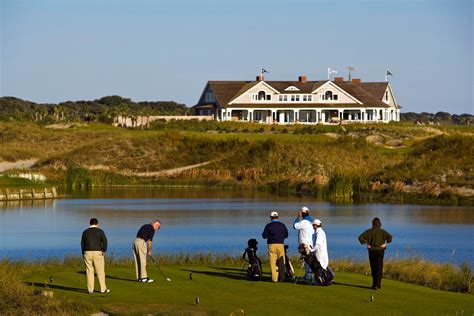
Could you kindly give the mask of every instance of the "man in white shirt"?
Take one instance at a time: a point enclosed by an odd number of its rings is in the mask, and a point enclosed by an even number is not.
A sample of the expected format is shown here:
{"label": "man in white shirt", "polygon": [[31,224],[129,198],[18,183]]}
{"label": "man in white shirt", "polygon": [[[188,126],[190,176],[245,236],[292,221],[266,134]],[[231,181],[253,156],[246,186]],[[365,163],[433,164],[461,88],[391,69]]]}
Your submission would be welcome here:
{"label": "man in white shirt", "polygon": [[315,241],[313,246],[312,251],[315,252],[316,257],[323,269],[327,269],[329,263],[326,234],[322,228],[322,223],[320,219],[316,219],[311,223],[314,229],[315,235]]}
{"label": "man in white shirt", "polygon": [[[300,248],[304,247],[305,255],[309,254],[311,252],[313,243],[313,235],[314,231],[312,225],[312,219],[309,214],[309,209],[306,207],[302,207],[300,211],[298,212],[298,216],[295,220],[293,225],[294,229],[298,230],[298,244]],[[305,263],[304,264],[306,274],[304,278],[310,280],[312,277],[312,271],[310,267]]]}

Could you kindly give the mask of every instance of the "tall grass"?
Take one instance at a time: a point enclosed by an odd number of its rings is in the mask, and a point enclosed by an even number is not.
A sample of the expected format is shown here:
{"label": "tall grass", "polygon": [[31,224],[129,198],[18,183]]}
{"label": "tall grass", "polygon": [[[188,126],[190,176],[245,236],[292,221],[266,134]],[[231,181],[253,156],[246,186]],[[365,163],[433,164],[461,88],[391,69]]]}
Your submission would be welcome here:
{"label": "tall grass", "polygon": [[0,315],[88,315],[92,310],[92,306],[77,299],[65,297],[53,298],[41,296],[40,292],[33,287],[21,282],[21,276],[17,270],[15,264],[11,264],[7,261],[0,261]]}
{"label": "tall grass", "polygon": [[[444,264],[432,262],[419,258],[408,258],[406,259],[395,259],[385,260],[384,265],[384,278],[425,286],[435,289],[455,292],[459,292],[473,294],[474,276],[471,268],[467,263],[463,264],[459,267],[449,263]],[[348,272],[370,275],[370,267],[368,262],[361,262],[346,260],[337,260],[330,263],[334,270]]]}

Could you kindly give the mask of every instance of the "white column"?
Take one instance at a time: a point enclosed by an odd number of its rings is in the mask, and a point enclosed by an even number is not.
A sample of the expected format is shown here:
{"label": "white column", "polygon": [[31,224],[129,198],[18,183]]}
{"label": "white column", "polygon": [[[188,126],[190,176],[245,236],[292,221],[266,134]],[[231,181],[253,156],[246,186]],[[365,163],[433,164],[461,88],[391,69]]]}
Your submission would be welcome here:
{"label": "white column", "polygon": [[292,112],[294,112],[294,120],[296,123],[299,119],[299,114],[298,116],[299,112],[299,109],[296,109]]}

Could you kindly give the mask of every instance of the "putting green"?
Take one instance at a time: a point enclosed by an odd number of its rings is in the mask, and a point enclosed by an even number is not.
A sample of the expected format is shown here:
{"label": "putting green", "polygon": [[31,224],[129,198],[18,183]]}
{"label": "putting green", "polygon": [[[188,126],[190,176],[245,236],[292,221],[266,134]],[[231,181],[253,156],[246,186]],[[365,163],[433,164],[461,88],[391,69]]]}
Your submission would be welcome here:
{"label": "putting green", "polygon": [[[107,285],[111,290],[110,294],[87,294],[84,271],[75,271],[70,268],[46,270],[25,275],[24,280],[31,283],[39,289],[43,289],[53,275],[53,282],[47,286],[55,292],[55,296],[74,296],[92,304],[99,310],[114,314],[142,314],[153,313],[173,315],[177,314],[208,315],[244,315],[268,315],[348,314],[354,315],[359,314],[460,315],[474,315],[474,295],[447,292],[385,279],[383,281],[381,290],[375,291],[368,288],[371,283],[371,277],[348,273],[337,273],[334,284],[328,287],[321,287],[290,283],[271,283],[267,273],[262,281],[248,281],[244,275],[240,275],[240,267],[230,266],[162,266],[162,272],[173,281],[167,282],[154,266],[150,266],[148,273],[156,282],[144,284],[136,282],[134,268],[106,268]],[[199,306],[195,303],[199,296]],[[188,277],[192,272],[192,280]]]}

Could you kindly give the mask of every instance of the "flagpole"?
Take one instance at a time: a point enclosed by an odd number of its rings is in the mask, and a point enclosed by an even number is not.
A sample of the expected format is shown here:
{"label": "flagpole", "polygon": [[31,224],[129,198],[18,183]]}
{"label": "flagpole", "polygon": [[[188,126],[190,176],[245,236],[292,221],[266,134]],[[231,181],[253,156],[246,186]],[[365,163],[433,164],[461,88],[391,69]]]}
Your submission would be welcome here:
{"label": "flagpole", "polygon": [[330,70],[329,66],[327,70],[328,72],[328,81],[330,78]]}
{"label": "flagpole", "polygon": [[385,82],[389,81],[388,80],[387,70],[386,69],[385,76]]}

